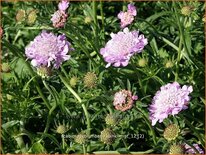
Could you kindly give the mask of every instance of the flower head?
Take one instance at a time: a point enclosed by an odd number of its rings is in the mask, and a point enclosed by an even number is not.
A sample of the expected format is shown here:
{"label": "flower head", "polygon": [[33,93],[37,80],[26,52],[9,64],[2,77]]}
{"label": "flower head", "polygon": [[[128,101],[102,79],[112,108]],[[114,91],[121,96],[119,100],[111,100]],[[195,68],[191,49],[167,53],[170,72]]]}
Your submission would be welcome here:
{"label": "flower head", "polygon": [[106,124],[113,126],[115,126],[118,122],[119,118],[113,114],[107,114],[106,118],[105,119]]}
{"label": "flower head", "polygon": [[39,68],[40,67],[47,67],[54,66],[55,68],[59,68],[59,67],[62,63],[70,58],[70,55],[67,55],[68,52],[73,50],[73,48],[71,48],[71,44],[67,41],[65,35],[61,35],[57,36],[50,32],[42,31],[42,33],[40,35],[36,36],[34,40],[26,47],[25,52],[26,56],[30,59],[32,59],[31,64],[35,67]]}
{"label": "flower head", "polygon": [[101,132],[100,138],[103,143],[108,144],[112,144],[114,142],[115,138],[115,134],[111,129],[107,128],[102,131]]}
{"label": "flower head", "polygon": [[69,7],[69,3],[68,0],[61,0],[61,2],[59,2],[58,6],[58,10],[53,14],[51,20],[53,24],[54,27],[59,28],[64,27],[65,24],[67,19],[68,15],[66,12],[67,8]]}
{"label": "flower head", "polygon": [[116,93],[115,92],[113,104],[117,110],[124,111],[128,110],[129,109],[133,106],[134,100],[137,100],[138,97],[136,96],[132,96],[132,95],[131,91],[126,90],[122,90],[120,91]]}
{"label": "flower head", "polygon": [[170,147],[170,151],[169,154],[184,154],[184,146],[179,144],[178,145],[174,144]]}
{"label": "flower head", "polygon": [[[187,144],[185,144],[184,148],[185,146],[185,153],[190,154],[197,154],[195,150]],[[193,144],[193,145],[197,150],[199,154],[204,154],[204,151],[200,148],[198,144]]]}
{"label": "flower head", "polygon": [[161,123],[166,118],[170,115],[175,115],[179,113],[179,112],[188,108],[188,103],[190,100],[189,94],[193,91],[192,86],[189,86],[189,87],[185,85],[181,88],[181,86],[176,82],[172,83],[170,83],[161,87],[160,89],[155,95],[149,108],[150,114],[150,119],[152,122],[153,127],[156,123],[158,121]]}
{"label": "flower head", "polygon": [[125,12],[121,11],[118,15],[118,17],[121,21],[121,28],[123,28],[129,25],[133,22],[134,18],[134,15],[135,17],[137,13],[136,10],[135,6],[132,4],[128,4],[128,8],[127,12]]}
{"label": "flower head", "polygon": [[143,49],[146,44],[147,46],[147,39],[143,36],[145,35],[139,35],[139,32],[137,31],[131,31],[130,33],[128,28],[126,28],[122,31],[124,32],[119,32],[116,34],[111,34],[112,39],[109,41],[107,43],[105,47],[100,49],[100,54],[103,55],[104,58],[107,63],[108,63],[106,67],[109,67],[111,64],[116,67],[123,66],[127,66],[129,62],[131,56],[132,56],[136,53],[140,53]]}
{"label": "flower head", "polygon": [[69,6],[69,4],[68,0],[62,0],[60,3],[59,1],[58,8],[61,12],[62,11],[66,11],[66,10]]}
{"label": "flower head", "polygon": [[97,81],[97,77],[95,73],[93,72],[87,72],[86,75],[85,74],[83,81],[84,79],[84,85],[89,88],[92,88],[96,86]]}
{"label": "flower head", "polygon": [[52,16],[51,20],[52,22],[54,27],[59,28],[64,27],[65,24],[68,16],[64,11],[57,10],[59,11],[56,11]]}
{"label": "flower head", "polygon": [[164,135],[163,133],[165,139],[169,141],[174,140],[177,138],[180,131],[179,126],[175,124],[173,124],[169,125],[164,131]]}
{"label": "flower head", "polygon": [[76,143],[83,144],[85,144],[88,138],[88,136],[84,133],[80,133],[74,137],[76,138],[74,139]]}

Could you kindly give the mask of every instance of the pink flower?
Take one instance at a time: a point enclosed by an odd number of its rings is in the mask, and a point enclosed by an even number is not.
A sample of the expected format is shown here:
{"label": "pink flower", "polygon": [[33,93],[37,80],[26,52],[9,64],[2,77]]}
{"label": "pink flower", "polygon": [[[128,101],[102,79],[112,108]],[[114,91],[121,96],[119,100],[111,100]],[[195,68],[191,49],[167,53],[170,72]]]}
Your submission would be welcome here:
{"label": "pink flower", "polygon": [[189,86],[189,87],[185,85],[181,88],[181,86],[177,82],[171,83],[170,83],[161,87],[159,91],[157,91],[157,92],[153,98],[152,103],[149,108],[150,114],[150,119],[152,122],[153,127],[156,123],[158,121],[161,123],[166,118],[170,115],[175,115],[179,113],[179,112],[188,108],[188,104],[190,100],[189,94],[193,91],[192,86]]}
{"label": "pink flower", "polygon": [[56,11],[52,16],[51,20],[52,22],[54,27],[59,28],[64,27],[65,24],[68,16],[64,11],[57,10],[59,11]]}
{"label": "pink flower", "polygon": [[126,90],[122,90],[120,91],[116,93],[115,92],[113,104],[117,110],[124,111],[128,110],[128,109],[132,108],[134,101],[138,99],[139,98],[135,95],[134,97],[131,92],[132,91]]}
{"label": "pink flower", "polygon": [[41,67],[50,67],[59,68],[61,64],[65,61],[70,59],[70,57],[69,52],[74,50],[71,46],[70,42],[68,42],[65,36],[66,35],[60,35],[56,36],[56,35],[50,32],[42,31],[42,33],[35,37],[33,41],[31,41],[29,45],[25,48],[25,53],[27,57],[27,58],[32,60],[31,63],[33,66],[38,68]]}
{"label": "pink flower", "polygon": [[68,0],[62,0],[60,3],[59,1],[58,8],[61,12],[62,11],[66,11],[66,10],[69,6],[69,4]]}
{"label": "pink flower", "polygon": [[118,17],[121,21],[121,28],[123,28],[129,25],[133,22],[134,18],[134,15],[135,17],[137,13],[136,10],[135,6],[133,4],[129,4],[128,7],[128,8],[127,12],[125,12],[121,11],[118,15]]}
{"label": "pink flower", "polygon": [[116,67],[123,66],[127,66],[129,62],[131,56],[132,56],[136,53],[140,53],[143,49],[146,44],[147,44],[147,39],[143,36],[145,35],[139,35],[139,32],[137,31],[131,31],[130,33],[128,28],[126,28],[122,31],[124,32],[119,32],[116,34],[111,34],[112,39],[108,41],[105,47],[100,49],[100,54],[103,55],[104,60],[108,63],[106,66],[106,67],[110,67],[108,66],[112,65]]}
{"label": "pink flower", "polygon": [[[197,154],[195,150],[187,144],[185,144],[184,148],[185,146],[185,153],[190,154]],[[204,154],[204,151],[200,148],[198,144],[193,144],[193,146],[197,149],[200,154]]]}
{"label": "pink flower", "polygon": [[69,2],[66,0],[61,0],[63,1],[59,2],[58,7],[59,11],[58,9],[52,16],[51,20],[53,24],[54,27],[58,28],[65,27],[63,26],[67,23],[66,22],[68,15],[66,12],[66,10],[69,6]]}

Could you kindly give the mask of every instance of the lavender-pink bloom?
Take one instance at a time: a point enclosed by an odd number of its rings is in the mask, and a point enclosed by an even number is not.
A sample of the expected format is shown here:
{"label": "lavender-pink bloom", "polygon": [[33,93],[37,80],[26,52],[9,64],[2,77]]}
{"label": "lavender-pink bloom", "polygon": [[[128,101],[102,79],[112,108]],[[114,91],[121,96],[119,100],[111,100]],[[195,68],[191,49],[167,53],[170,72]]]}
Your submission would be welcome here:
{"label": "lavender-pink bloom", "polygon": [[54,66],[55,68],[59,68],[59,67],[62,63],[70,58],[70,55],[67,55],[69,51],[72,51],[71,45],[66,39],[65,35],[61,35],[57,36],[50,32],[42,31],[42,33],[34,38],[34,40],[30,42],[30,44],[26,47],[25,52],[26,56],[30,59],[32,60],[31,63],[34,67],[47,67]]}
{"label": "lavender-pink bloom", "polygon": [[123,28],[129,25],[133,22],[134,18],[134,15],[135,17],[137,13],[136,10],[135,6],[132,4],[128,4],[128,8],[127,12],[125,12],[121,11],[118,15],[118,17],[121,21],[120,25],[121,23],[121,28]]}
{"label": "lavender-pink bloom", "polygon": [[56,11],[52,16],[51,20],[52,22],[54,27],[59,28],[64,27],[65,24],[68,16],[64,11],[57,10],[59,11]]}
{"label": "lavender-pink bloom", "polygon": [[193,91],[192,86],[189,86],[189,87],[185,85],[181,88],[181,86],[177,82],[171,83],[170,83],[161,87],[159,91],[157,91],[157,92],[153,98],[152,103],[149,108],[150,114],[150,119],[152,122],[153,127],[156,123],[158,121],[161,123],[166,118],[170,115],[175,115],[179,113],[179,112],[188,108],[188,104],[190,100],[189,94]]}
{"label": "lavender-pink bloom", "polygon": [[[185,144],[184,148],[185,146],[185,153],[190,154],[197,154],[195,150],[187,144]],[[193,145],[197,150],[200,154],[204,154],[204,151],[200,148],[198,144],[193,144]]]}
{"label": "lavender-pink bloom", "polygon": [[62,11],[66,11],[66,10],[69,6],[69,4],[68,0],[62,0],[60,3],[59,1],[58,8],[61,12]]}
{"label": "lavender-pink bloom", "polygon": [[143,49],[146,44],[147,46],[147,39],[143,36],[145,35],[139,35],[139,32],[137,31],[131,31],[130,33],[128,28],[126,28],[122,31],[124,32],[119,32],[116,34],[111,34],[112,39],[108,41],[105,47],[100,49],[100,54],[103,55],[104,60],[108,63],[106,66],[106,67],[110,67],[108,66],[112,65],[116,67],[123,66],[127,66],[131,56],[132,56],[136,53],[140,53]]}

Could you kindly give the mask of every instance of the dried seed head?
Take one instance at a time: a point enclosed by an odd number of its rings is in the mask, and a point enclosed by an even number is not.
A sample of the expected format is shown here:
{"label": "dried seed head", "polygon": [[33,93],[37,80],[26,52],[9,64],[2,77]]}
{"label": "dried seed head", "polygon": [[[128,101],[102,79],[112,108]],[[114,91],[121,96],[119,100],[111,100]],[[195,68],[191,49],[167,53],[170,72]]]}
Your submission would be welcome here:
{"label": "dried seed head", "polygon": [[97,78],[96,74],[92,72],[88,72],[84,77],[84,85],[89,88],[92,88],[96,86]]}
{"label": "dried seed head", "polygon": [[87,135],[84,133],[79,133],[75,138],[75,142],[81,144],[85,144],[87,140]]}
{"label": "dried seed head", "polygon": [[182,145],[178,145],[174,144],[170,147],[170,151],[169,154],[184,154],[184,146]]}
{"label": "dried seed head", "polygon": [[37,68],[37,74],[43,78],[47,78],[52,75],[52,72],[51,67],[41,67]]}
{"label": "dried seed head", "polygon": [[112,144],[114,142],[115,138],[115,133],[110,129],[107,128],[102,131],[101,132],[100,138],[103,143],[108,144]]}
{"label": "dried seed head", "polygon": [[164,134],[163,133],[165,139],[169,141],[174,140],[177,138],[180,131],[179,126],[175,124],[172,124],[170,125],[165,129]]}
{"label": "dried seed head", "polygon": [[193,10],[193,7],[189,6],[185,6],[181,9],[181,13],[186,16],[189,16]]}
{"label": "dried seed head", "polygon": [[16,20],[17,22],[21,22],[25,20],[26,18],[26,14],[25,10],[18,10],[16,16]]}

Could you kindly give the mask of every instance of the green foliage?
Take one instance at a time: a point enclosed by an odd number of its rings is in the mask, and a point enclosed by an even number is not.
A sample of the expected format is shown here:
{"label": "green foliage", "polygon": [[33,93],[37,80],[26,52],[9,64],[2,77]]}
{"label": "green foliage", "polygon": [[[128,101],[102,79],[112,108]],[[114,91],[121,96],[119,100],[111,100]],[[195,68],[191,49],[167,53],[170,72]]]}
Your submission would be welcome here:
{"label": "green foliage", "polygon": [[[169,153],[172,143],[167,142],[163,135],[165,128],[172,123],[179,125],[181,132],[175,142],[192,144],[197,143],[204,147],[204,108],[205,104],[204,61],[204,24],[202,20],[204,13],[204,2],[133,2],[137,8],[137,15],[133,24],[128,27],[132,30],[138,30],[148,38],[148,44],[142,53],[133,56],[128,66],[123,68],[105,67],[105,63],[99,51],[110,38],[110,33],[117,33],[120,29],[117,14],[127,6],[127,2],[71,2],[68,10],[69,16],[65,27],[61,29],[52,28],[51,15],[57,10],[57,1],[49,2],[38,1],[30,2],[11,2],[3,1],[2,6],[2,23],[4,31],[2,42],[2,51],[3,63],[8,63],[10,68],[8,72],[2,72],[2,153],[62,153],[97,153],[111,154],[128,153],[134,154],[155,153]],[[39,76],[36,69],[31,66],[24,53],[25,47],[43,30],[51,31],[57,34],[64,33],[75,49],[71,54],[71,59],[63,63],[60,69],[53,71],[52,75],[44,79]],[[188,109],[173,117],[172,116],[152,127],[149,118],[148,108],[156,92],[163,85],[175,81],[183,85],[193,85],[193,91]],[[114,93],[122,89],[130,90],[139,97],[132,109],[122,112],[115,110],[113,104]],[[119,122],[112,127],[112,133],[117,136],[109,145],[102,143],[100,137],[101,131],[111,126],[105,122],[105,118],[108,114],[117,116]],[[86,87],[83,79],[88,72],[95,73],[94,87]],[[56,122],[64,122],[69,125],[68,130],[61,134],[56,133]],[[75,136],[83,132],[88,136],[86,142],[80,144],[75,142]],[[194,7],[193,13],[186,16],[181,13],[181,8],[187,5]],[[26,14],[25,20],[16,22],[16,15],[19,10],[25,10]],[[27,17],[30,10],[36,10],[36,21],[28,23]],[[73,82],[72,88],[69,86]]]}

